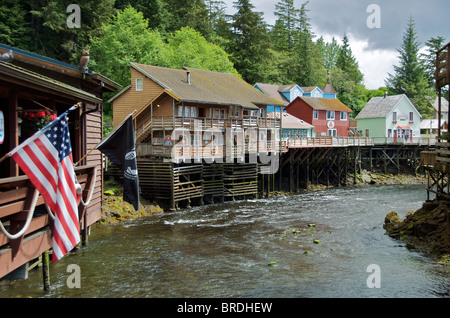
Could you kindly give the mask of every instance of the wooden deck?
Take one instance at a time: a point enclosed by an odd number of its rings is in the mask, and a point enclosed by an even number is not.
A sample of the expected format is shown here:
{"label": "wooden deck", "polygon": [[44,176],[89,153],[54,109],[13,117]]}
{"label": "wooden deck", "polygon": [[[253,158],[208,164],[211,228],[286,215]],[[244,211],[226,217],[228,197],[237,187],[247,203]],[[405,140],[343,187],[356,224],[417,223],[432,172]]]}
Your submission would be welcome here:
{"label": "wooden deck", "polygon": [[295,139],[291,138],[277,142],[273,146],[271,142],[264,142],[252,143],[247,141],[242,147],[228,147],[224,145],[211,146],[211,144],[200,146],[193,146],[187,145],[183,146],[181,142],[176,143],[175,146],[167,146],[159,144],[139,143],[136,145],[137,157],[155,156],[158,157],[171,158],[174,153],[177,158],[196,159],[194,158],[206,159],[229,157],[239,158],[248,154],[257,154],[262,152],[271,151],[286,153],[291,149],[311,148],[332,147],[369,146],[374,146],[374,138],[358,137],[332,137],[326,136],[324,137],[305,138]]}
{"label": "wooden deck", "polygon": [[427,200],[431,200],[431,194],[435,195],[436,199],[441,199],[450,200],[450,184],[449,180],[450,172],[450,143],[441,141],[436,143],[436,151],[423,151],[421,154],[420,166],[426,170],[428,176],[427,191]]}
{"label": "wooden deck", "polygon": [[155,116],[148,119],[145,124],[136,126],[136,137],[137,141],[145,140],[154,130],[164,130],[171,131],[175,129],[184,128],[192,131],[195,129],[200,129],[203,131],[207,129],[217,129],[224,130],[228,128],[280,128],[280,120],[275,118],[260,118],[247,116],[243,116],[243,118],[232,118],[222,119],[218,118],[187,117]]}
{"label": "wooden deck", "polygon": [[[39,195],[33,217],[27,229],[21,236],[16,239],[10,239],[0,231],[0,278],[41,255],[52,247],[52,233],[53,221],[47,212],[43,198]],[[21,176],[1,179],[0,180],[0,219],[7,231],[12,234],[20,232],[23,227],[31,205],[31,201],[36,190],[29,180],[27,176]],[[82,187],[83,191],[83,199],[86,200],[93,183],[94,178],[95,165],[78,167],[75,169],[78,181]],[[87,208],[80,204],[79,209],[80,227],[83,239],[85,242],[87,233],[87,227],[98,220],[88,216]]]}

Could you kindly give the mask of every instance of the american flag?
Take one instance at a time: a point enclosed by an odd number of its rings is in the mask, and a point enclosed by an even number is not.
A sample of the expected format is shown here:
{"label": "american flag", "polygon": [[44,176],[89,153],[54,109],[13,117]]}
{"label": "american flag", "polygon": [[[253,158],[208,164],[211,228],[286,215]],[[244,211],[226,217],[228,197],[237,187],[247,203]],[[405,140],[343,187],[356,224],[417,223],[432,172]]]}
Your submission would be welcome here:
{"label": "american flag", "polygon": [[76,108],[73,107],[25,141],[11,152],[10,154],[41,194],[52,211],[55,215],[54,226],[53,245],[52,243],[53,251],[52,261],[56,262],[73,249],[80,241],[79,229],[78,206],[76,199],[74,169],[68,122],[67,117],[68,112]]}

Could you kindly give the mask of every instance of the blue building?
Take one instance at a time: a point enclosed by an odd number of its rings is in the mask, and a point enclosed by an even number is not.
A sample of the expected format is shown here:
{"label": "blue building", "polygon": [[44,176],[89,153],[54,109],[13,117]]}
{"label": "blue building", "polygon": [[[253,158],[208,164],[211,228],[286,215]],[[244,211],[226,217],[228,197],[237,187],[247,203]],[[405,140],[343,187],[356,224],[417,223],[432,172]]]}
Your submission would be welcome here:
{"label": "blue building", "polygon": [[[337,93],[334,89],[330,82],[330,75],[328,72],[328,78],[327,82],[323,88],[317,86],[301,87],[296,84],[286,85],[281,85],[261,83],[257,83],[253,86],[270,97],[275,99],[283,103],[284,107],[290,104],[295,98],[300,96],[331,99],[337,99]],[[280,107],[283,108],[283,106],[267,106],[267,114],[274,112],[280,112]]]}

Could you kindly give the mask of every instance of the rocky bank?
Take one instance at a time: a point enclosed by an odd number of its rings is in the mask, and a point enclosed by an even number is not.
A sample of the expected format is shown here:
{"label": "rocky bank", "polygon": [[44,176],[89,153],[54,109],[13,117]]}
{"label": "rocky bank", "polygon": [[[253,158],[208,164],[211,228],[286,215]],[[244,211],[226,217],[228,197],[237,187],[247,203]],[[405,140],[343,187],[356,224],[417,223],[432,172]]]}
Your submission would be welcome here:
{"label": "rocky bank", "polygon": [[152,215],[165,212],[158,205],[150,202],[140,197],[140,205],[139,210],[135,210],[132,204],[124,201],[123,198],[122,190],[118,188],[110,188],[104,192],[104,198],[102,204],[102,216],[99,222],[109,224],[116,223],[145,216]]}
{"label": "rocky bank", "polygon": [[425,202],[422,207],[416,211],[409,211],[402,221],[396,212],[392,211],[386,215],[384,227],[389,235],[405,242],[408,248],[420,251],[440,258],[439,264],[450,265],[450,202],[436,200],[431,202]]}

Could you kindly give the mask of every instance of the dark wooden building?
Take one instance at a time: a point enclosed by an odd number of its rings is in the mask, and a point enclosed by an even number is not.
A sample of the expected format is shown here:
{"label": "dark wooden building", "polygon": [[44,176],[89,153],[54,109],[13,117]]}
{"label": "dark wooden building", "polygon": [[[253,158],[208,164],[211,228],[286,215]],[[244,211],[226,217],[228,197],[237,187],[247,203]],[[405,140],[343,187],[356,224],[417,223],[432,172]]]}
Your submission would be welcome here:
{"label": "dark wooden building", "polygon": [[[101,218],[101,209],[103,176],[102,167],[102,154],[96,150],[83,157],[102,140],[103,122],[103,93],[118,91],[120,85],[101,75],[89,70],[84,74],[75,66],[42,56],[0,44],[0,158],[8,153],[45,124],[49,118],[53,119],[75,104],[81,103],[81,107],[70,113],[69,121],[74,163],[80,161],[77,168],[78,180],[84,188],[85,198],[91,187],[95,186],[92,198],[89,205],[79,210],[83,230]],[[51,247],[51,230],[52,222],[45,213],[40,215],[40,210],[45,209],[43,199],[39,197],[35,215],[28,231],[17,240],[10,240],[0,232],[0,278]],[[8,158],[0,163],[0,221],[12,232],[23,227],[24,214],[34,188],[12,159]]]}

